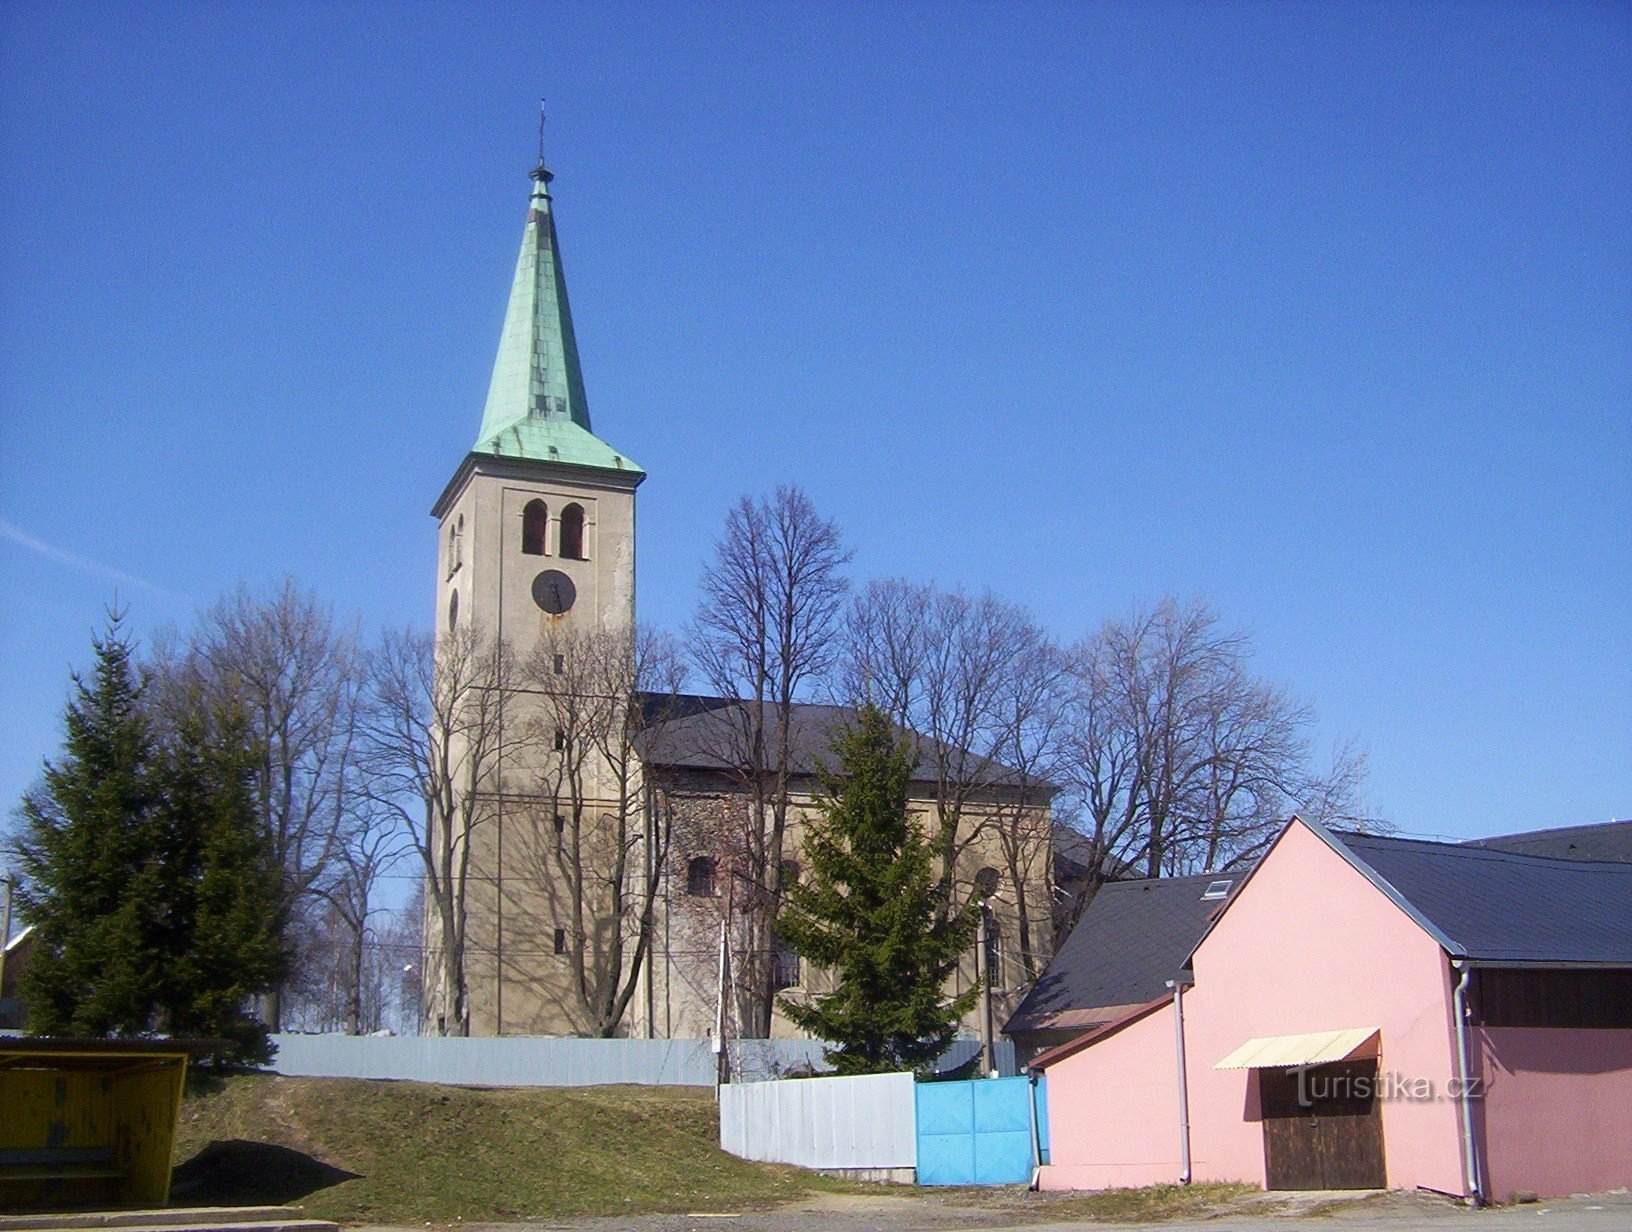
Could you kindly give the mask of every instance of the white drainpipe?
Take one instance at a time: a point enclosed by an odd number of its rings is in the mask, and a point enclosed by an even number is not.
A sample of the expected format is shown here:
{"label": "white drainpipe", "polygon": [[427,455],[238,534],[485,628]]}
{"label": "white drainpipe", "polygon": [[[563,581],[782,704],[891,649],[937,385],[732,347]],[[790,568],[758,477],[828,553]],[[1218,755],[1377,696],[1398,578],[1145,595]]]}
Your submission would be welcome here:
{"label": "white drainpipe", "polygon": [[1466,1181],[1470,1199],[1476,1208],[1486,1204],[1480,1185],[1480,1173],[1473,1115],[1470,1075],[1472,1070],[1468,1024],[1467,990],[1471,979],[1472,967],[1456,961],[1460,976],[1453,997],[1453,1011],[1455,1018],[1460,1089],[1459,1096]]}
{"label": "white drainpipe", "polygon": [[1190,1126],[1188,1110],[1186,1061],[1182,1002],[1183,984],[1180,980],[1166,982],[1173,992],[1179,1120],[1180,1124],[1181,1168],[1179,1183],[1186,1185],[1192,1181]]}

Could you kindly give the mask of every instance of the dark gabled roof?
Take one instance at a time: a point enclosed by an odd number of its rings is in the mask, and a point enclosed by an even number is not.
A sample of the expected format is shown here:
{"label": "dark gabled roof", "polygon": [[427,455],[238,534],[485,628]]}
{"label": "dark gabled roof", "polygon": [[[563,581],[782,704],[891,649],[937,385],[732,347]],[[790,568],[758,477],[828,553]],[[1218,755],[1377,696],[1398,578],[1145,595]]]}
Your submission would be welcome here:
{"label": "dark gabled roof", "polygon": [[1027,1071],[1040,1071],[1081,1051],[1120,1031],[1170,1003],[1166,997],[1137,1006],[1127,1007],[1125,1011],[1114,1018],[1066,1042],[1044,1051],[1031,1059],[1026,1066]]}
{"label": "dark gabled roof", "polygon": [[1632,965],[1632,863],[1557,859],[1461,844],[1365,834],[1330,834],[1311,826],[1353,859],[1355,865],[1424,927],[1453,956],[1499,963]]}
{"label": "dark gabled roof", "polygon": [[[698,695],[640,694],[647,727],[636,738],[637,752],[648,765],[677,769],[727,771],[736,768],[734,738],[744,729],[745,703],[735,699]],[[791,725],[793,774],[814,776],[822,764],[833,765],[831,744],[839,729],[853,719],[855,711],[846,707],[797,702],[793,708]],[[1037,803],[1044,803],[1054,792],[1046,782],[975,754],[969,754],[968,774],[976,783],[1002,788],[1026,788],[1037,793]],[[928,771],[936,760],[928,754],[938,745],[928,737],[898,729],[915,738],[926,752],[920,761],[920,770]],[[919,781],[933,781],[927,773]]]}
{"label": "dark gabled roof", "polygon": [[1080,921],[1004,1028],[1006,1033],[1094,1026],[1167,995],[1166,982],[1177,978],[1186,959],[1226,899],[1202,897],[1214,882],[1228,882],[1231,889],[1243,880],[1239,874],[1205,875],[1105,883],[1099,890]]}
{"label": "dark gabled roof", "polygon": [[1539,830],[1468,841],[1465,845],[1531,855],[1567,859],[1632,863],[1632,819],[1585,825]]}

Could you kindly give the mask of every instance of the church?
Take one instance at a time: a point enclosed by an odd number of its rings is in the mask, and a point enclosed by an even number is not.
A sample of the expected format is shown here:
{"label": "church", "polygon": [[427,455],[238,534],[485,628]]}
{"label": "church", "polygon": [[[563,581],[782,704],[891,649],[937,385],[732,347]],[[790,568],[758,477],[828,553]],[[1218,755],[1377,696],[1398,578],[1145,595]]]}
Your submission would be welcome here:
{"label": "church", "polygon": [[[797,1033],[779,1011],[752,1022],[746,987],[795,998],[826,990],[825,976],[777,944],[766,912],[736,890],[748,853],[731,837],[765,797],[729,751],[745,714],[740,700],[657,690],[618,665],[636,656],[636,495],[647,474],[632,458],[596,435],[591,424],[558,241],[551,182],[541,154],[487,397],[475,441],[431,510],[440,525],[435,608],[439,664],[474,637],[504,648],[518,668],[498,713],[495,750],[467,789],[480,798],[450,845],[467,864],[460,895],[468,1030],[471,1035],[690,1037]],[[958,898],[983,902],[983,935],[949,983],[950,996],[976,985],[989,990],[963,1025],[973,1036],[1004,1019],[1051,956],[1051,785],[987,762],[979,784],[956,803],[965,835],[950,860]],[[773,888],[798,876],[802,824],[816,807],[818,765],[848,713],[843,707],[799,703],[789,714],[785,839],[774,856]],[[449,989],[436,986],[445,931],[439,912],[427,911],[426,1030],[448,1030]],[[925,763],[910,806],[927,827],[945,814],[944,793]]]}

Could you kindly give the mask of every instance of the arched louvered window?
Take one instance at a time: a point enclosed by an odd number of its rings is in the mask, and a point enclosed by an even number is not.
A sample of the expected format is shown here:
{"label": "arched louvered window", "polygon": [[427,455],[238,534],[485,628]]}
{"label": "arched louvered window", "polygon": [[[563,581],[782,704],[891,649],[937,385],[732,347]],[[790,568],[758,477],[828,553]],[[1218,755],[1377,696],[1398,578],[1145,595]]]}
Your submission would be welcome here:
{"label": "arched louvered window", "polygon": [[543,501],[535,499],[527,503],[523,510],[522,525],[522,553],[532,555],[544,555],[546,551],[546,540],[549,520],[547,507]]}
{"label": "arched louvered window", "polygon": [[585,512],[582,506],[575,503],[563,507],[560,518],[560,531],[559,554],[562,558],[578,560],[586,559],[584,548]]}

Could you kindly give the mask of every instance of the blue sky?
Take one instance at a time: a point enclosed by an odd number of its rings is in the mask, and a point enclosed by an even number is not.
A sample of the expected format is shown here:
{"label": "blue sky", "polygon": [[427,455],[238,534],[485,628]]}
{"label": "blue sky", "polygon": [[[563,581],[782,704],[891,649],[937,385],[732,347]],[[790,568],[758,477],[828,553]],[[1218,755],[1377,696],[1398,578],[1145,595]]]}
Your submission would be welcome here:
{"label": "blue sky", "polygon": [[371,627],[431,621],[434,498],[475,436],[525,210],[537,96],[548,94],[558,219],[596,431],[651,472],[641,494],[639,605],[644,619],[675,627],[692,611],[698,568],[731,501],[794,479],[847,531],[860,577],[895,574],[996,591],[1030,605],[1065,638],[1161,593],[1203,594],[1258,639],[1258,668],[1318,707],[1322,742],[1356,735],[1370,748],[1372,808],[1411,832],[1467,835],[1632,816],[1632,8],[1603,4],[814,4],[808,5],[11,3],[0,11],[0,559],[12,590],[0,614],[0,807],[9,810],[55,744],[67,680],[116,588],[140,632],[179,620],[242,578],[260,585],[289,572]]}

